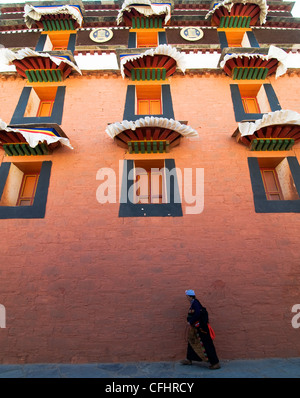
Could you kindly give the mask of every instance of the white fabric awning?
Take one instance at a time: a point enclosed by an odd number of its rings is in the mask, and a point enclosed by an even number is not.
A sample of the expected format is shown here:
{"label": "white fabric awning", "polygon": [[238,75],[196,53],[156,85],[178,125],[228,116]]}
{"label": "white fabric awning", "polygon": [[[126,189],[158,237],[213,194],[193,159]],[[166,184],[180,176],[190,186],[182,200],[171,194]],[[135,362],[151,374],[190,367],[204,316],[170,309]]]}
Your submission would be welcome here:
{"label": "white fabric awning", "polygon": [[69,65],[70,66],[80,74],[82,74],[79,68],[72,62],[66,58],[57,56],[53,56],[47,53],[41,52],[37,52],[29,48],[25,48],[15,52],[11,51],[13,50],[5,49],[0,49],[0,61],[6,65],[10,65],[12,64],[14,60],[21,60],[28,57],[48,57],[52,61],[58,66],[63,62]]}
{"label": "white fabric awning", "polygon": [[154,49],[153,48],[149,49],[142,53],[138,54],[133,54],[121,56],[120,63],[121,74],[124,79],[125,75],[124,70],[124,65],[128,62],[147,56],[164,55],[168,56],[172,58],[176,61],[177,66],[184,74],[186,67],[186,63],[185,54],[178,51],[173,47],[169,45],[163,44],[161,45],[160,45]]}
{"label": "white fabric awning", "polygon": [[68,138],[59,136],[54,133],[52,128],[13,128],[7,127],[6,123],[0,119],[0,130],[7,132],[14,133],[18,133],[22,135],[31,148],[35,148],[38,144],[46,141],[48,145],[58,142],[73,149]]}
{"label": "white fabric awning", "polygon": [[262,119],[257,120],[253,122],[243,122],[239,123],[239,130],[242,136],[250,136],[260,129],[264,127],[275,125],[300,125],[300,114],[294,111],[288,110],[278,110],[280,111],[271,112],[263,115]]}
{"label": "white fabric awning", "polygon": [[133,8],[140,13],[148,17],[152,15],[157,15],[166,14],[165,19],[165,24],[170,20],[171,16],[171,3],[153,3],[149,0],[125,0],[120,11],[119,12],[117,18],[117,24],[121,23],[123,19],[123,14],[126,10],[129,12],[131,8]]}
{"label": "white fabric awning", "polygon": [[269,49],[268,54],[266,55],[255,53],[240,53],[226,54],[220,64],[220,67],[223,68],[226,63],[229,59],[235,58],[250,57],[248,58],[258,57],[264,60],[277,59],[279,63],[278,64],[278,68],[277,66],[275,77],[277,78],[281,76],[286,73],[287,69],[287,60],[288,54],[283,50],[274,46],[275,45],[271,45]]}
{"label": "white fabric awning", "polygon": [[42,16],[46,15],[69,14],[73,19],[77,21],[80,27],[82,26],[83,18],[79,6],[66,5],[52,6],[34,6],[26,4],[24,8],[24,14],[25,22],[28,28],[31,28],[34,23],[42,18]]}
{"label": "white fabric awning", "polygon": [[213,8],[209,11],[205,17],[206,19],[210,17],[216,10],[217,9],[221,7],[225,7],[230,13],[231,9],[235,3],[240,3],[245,4],[250,3],[257,4],[260,8],[260,14],[259,21],[260,19],[260,24],[264,24],[266,22],[266,18],[268,10],[267,0],[225,0],[215,3]]}
{"label": "white fabric awning", "polygon": [[194,137],[199,135],[196,130],[189,126],[181,123],[172,119],[162,118],[150,116],[149,117],[141,118],[135,121],[129,121],[125,120],[121,122],[117,122],[109,125],[106,130],[107,134],[112,138],[113,138],[122,132],[126,130],[136,130],[136,128],[151,127],[159,127],[172,130],[176,132],[185,137]]}

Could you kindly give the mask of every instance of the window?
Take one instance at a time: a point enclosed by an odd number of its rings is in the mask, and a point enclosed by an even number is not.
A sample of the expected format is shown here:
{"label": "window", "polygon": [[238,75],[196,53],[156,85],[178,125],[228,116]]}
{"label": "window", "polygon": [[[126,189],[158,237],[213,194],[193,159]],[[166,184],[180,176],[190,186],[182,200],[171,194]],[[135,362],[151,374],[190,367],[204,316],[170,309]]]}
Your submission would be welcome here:
{"label": "window", "polygon": [[268,200],[282,200],[283,198],[276,170],[275,168],[261,168],[261,172],[263,180],[265,190],[266,194]]}
{"label": "window", "polygon": [[[139,84],[135,85],[128,85],[124,110],[123,120],[136,120],[142,117],[139,115],[147,115],[151,114],[170,119],[174,119],[174,114],[171,94],[170,85],[166,84],[144,84]],[[147,113],[143,114],[146,110],[150,112],[159,112],[157,113]]]}
{"label": "window", "polygon": [[253,47],[260,48],[259,43],[258,43],[252,30],[248,29],[246,30],[242,28],[238,29],[226,29],[218,29],[218,33],[220,44],[222,49],[228,47]]}
{"label": "window", "polygon": [[0,219],[25,218],[45,218],[46,207],[52,162],[51,161],[37,162],[15,162],[14,163],[6,162],[2,163],[0,169]]}
{"label": "window", "polygon": [[53,105],[54,101],[48,101],[42,100],[40,103],[39,108],[37,114],[38,117],[51,116]]}
{"label": "window", "polygon": [[236,121],[253,120],[260,119],[264,113],[273,112],[281,109],[278,99],[271,84],[242,83],[238,84],[230,84],[231,94],[235,115]]}
{"label": "window", "polygon": [[164,164],[164,160],[155,161],[151,161],[135,161],[135,171],[136,177],[135,181],[137,185],[136,198],[136,203],[163,203],[163,194],[165,190],[163,187],[164,171],[163,173]]}
{"label": "window", "polygon": [[47,51],[45,52],[54,51],[60,51],[69,50],[74,52],[75,48],[76,40],[76,33],[72,33],[61,31],[57,31],[49,32],[49,30],[47,34],[41,34],[35,49],[37,51]]}
{"label": "window", "polygon": [[0,204],[3,206],[29,206],[33,204],[41,167],[41,162],[35,162],[33,163],[29,162],[24,163],[11,163],[9,174],[2,195]]}
{"label": "window", "polygon": [[151,115],[156,114],[161,114],[161,103],[160,99],[138,99],[138,106],[137,113],[140,114],[147,114]]}
{"label": "window", "polygon": [[142,115],[149,115],[162,114],[161,103],[161,85],[151,85],[147,86],[141,85],[136,86],[137,106],[137,114]]}
{"label": "window", "polygon": [[69,33],[62,32],[57,32],[47,33],[45,41],[43,51],[51,51],[66,50],[68,46],[70,35]]}
{"label": "window", "polygon": [[252,97],[242,97],[243,106],[246,113],[261,113],[257,99],[258,98]]}
{"label": "window", "polygon": [[287,158],[258,158],[258,160],[264,185],[265,192],[268,200],[298,200],[299,198],[293,177],[290,170],[289,164]]}
{"label": "window", "polygon": [[248,32],[241,28],[242,29],[226,29],[228,30],[222,29],[218,29],[219,35],[225,35],[226,45],[226,47],[251,47],[251,45],[248,36]]}
{"label": "window", "polygon": [[158,45],[158,32],[156,31],[152,32],[146,31],[137,31],[136,34],[137,48],[148,47],[157,47]]}
{"label": "window", "polygon": [[55,86],[46,83],[45,85],[38,87],[31,87],[27,86],[23,88],[20,98],[12,118],[9,124],[14,124],[45,123],[52,123],[61,124],[62,120],[63,109],[65,93],[65,86]]}
{"label": "window", "polygon": [[169,216],[173,217],[182,216],[182,211],[176,167],[173,159],[152,159],[144,160],[125,160],[124,164],[119,214],[119,217],[162,217]]}
{"label": "window", "polygon": [[271,111],[266,93],[264,85],[248,84],[239,84],[239,88],[242,100],[245,113],[267,113]]}
{"label": "window", "polygon": [[57,87],[40,87],[38,88],[32,88],[29,96],[27,105],[25,110],[24,117],[46,117],[51,116],[54,102],[57,91]]}
{"label": "window", "polygon": [[18,206],[28,206],[33,204],[36,190],[36,188],[39,176],[39,172],[34,174],[24,174],[20,189],[19,196],[17,203]]}
{"label": "window", "polygon": [[140,47],[138,48],[149,47],[156,47],[159,45],[163,44],[167,44],[166,32],[162,29],[150,32],[149,29],[137,30],[139,29],[135,30],[131,30],[129,33],[128,42],[128,48],[135,48]]}
{"label": "window", "polygon": [[300,212],[300,167],[296,157],[267,158],[254,158],[250,157],[248,161],[254,199],[255,209],[257,213],[269,213]]}

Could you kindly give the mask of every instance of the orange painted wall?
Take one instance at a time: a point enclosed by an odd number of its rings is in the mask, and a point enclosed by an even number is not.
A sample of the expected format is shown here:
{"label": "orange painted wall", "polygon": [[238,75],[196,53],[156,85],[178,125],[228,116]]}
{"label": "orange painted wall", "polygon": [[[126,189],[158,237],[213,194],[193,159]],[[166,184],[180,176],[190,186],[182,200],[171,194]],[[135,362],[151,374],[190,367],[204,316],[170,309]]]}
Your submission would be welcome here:
{"label": "orange painted wall", "polygon": [[[201,302],[207,307],[217,337],[215,343],[220,359],[233,358],[289,357],[300,355],[299,330],[291,327],[291,307],[299,301],[299,246],[300,214],[255,214],[247,158],[253,154],[231,137],[236,128],[229,86],[231,80],[223,75],[192,75],[188,73],[183,77],[178,74],[170,79],[175,119],[184,120],[199,132],[199,138],[185,139],[165,157],[174,158],[178,168],[204,168],[204,212],[196,215],[185,215],[186,203],[183,203],[184,216],[175,218],[118,218],[119,204],[99,204],[96,199],[96,191],[101,182],[96,180],[97,171],[104,166],[118,170],[120,160],[131,157],[104,132],[107,124],[122,120],[126,93],[127,81],[117,76],[71,76],[67,81],[62,127],[75,149],[61,148],[49,156],[35,159],[53,161],[45,219],[34,220],[1,220],[0,275],[0,303],[6,306],[6,329],[0,329],[0,363],[87,362],[166,361],[184,358],[186,347],[184,335],[188,306],[184,294],[185,289],[194,288]],[[298,98],[299,77],[287,75],[271,82],[281,104],[299,112],[300,102]],[[1,80],[0,100],[1,118],[9,123],[23,86],[21,79]],[[296,148],[285,155],[300,155]],[[289,87],[288,99],[284,88]]]}

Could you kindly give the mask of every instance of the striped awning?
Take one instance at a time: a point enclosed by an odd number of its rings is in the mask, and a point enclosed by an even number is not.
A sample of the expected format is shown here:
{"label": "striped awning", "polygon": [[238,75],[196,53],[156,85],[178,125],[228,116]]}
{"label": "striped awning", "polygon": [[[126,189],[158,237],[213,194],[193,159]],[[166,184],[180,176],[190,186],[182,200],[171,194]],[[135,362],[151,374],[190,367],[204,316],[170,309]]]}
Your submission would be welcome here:
{"label": "striped awning", "polygon": [[[5,149],[7,153],[17,153],[21,155],[39,154],[39,151],[45,152],[43,148],[51,149],[57,146],[57,144],[61,144],[73,149],[68,138],[62,130],[57,124],[34,124],[18,126],[8,126],[5,122],[0,119],[0,146]],[[37,153],[32,152],[30,148],[34,149],[38,149]]]}
{"label": "striped awning", "polygon": [[26,4],[24,8],[24,14],[25,22],[28,28],[30,28],[36,23],[46,18],[60,21],[59,20],[59,16],[64,15],[62,16],[67,16],[75,21],[75,26],[72,27],[75,29],[82,26],[83,21],[83,17],[81,11],[80,6],[76,5],[40,6],[34,6]]}
{"label": "striped awning", "polygon": [[178,121],[171,119],[150,116],[148,117],[141,118],[135,121],[128,121],[126,120],[108,125],[106,132],[111,138],[114,138],[119,146],[126,148],[137,145],[141,148],[141,143],[147,147],[152,149],[151,145],[154,143],[163,145],[164,149],[178,145],[181,137],[195,137],[199,135],[193,128]]}
{"label": "striped awning", "polygon": [[[287,69],[287,58],[288,54],[283,50],[272,45],[271,45],[266,55],[256,52],[227,53],[220,63],[220,67],[223,68],[226,74],[235,79],[243,78],[244,79],[265,78],[275,72],[276,79],[286,73]],[[258,71],[254,78],[253,74],[255,67]],[[247,75],[251,72],[251,76]]]}
{"label": "striped awning", "polygon": [[166,77],[171,76],[175,72],[177,67],[184,73],[186,68],[185,54],[178,51],[173,47],[169,45],[163,44],[153,49],[149,49],[142,53],[138,54],[129,54],[120,55],[120,64],[121,74],[123,78],[126,76],[131,77],[131,70],[138,68],[159,68],[166,69]]}
{"label": "striped awning", "polygon": [[213,17],[213,18],[218,26],[219,22],[222,16],[228,17],[229,16],[248,16],[252,18],[254,22],[259,18],[260,24],[264,24],[266,22],[266,18],[268,10],[267,0],[223,0],[218,2],[214,2],[213,8],[207,13],[205,18]]}
{"label": "striped awning", "polygon": [[[15,65],[17,71],[22,77],[29,78],[28,71],[34,71],[34,75],[36,75],[36,71],[50,71],[50,75],[53,77],[53,70],[59,72],[56,73],[58,80],[63,80],[74,70],[80,74],[82,74],[79,68],[65,56],[55,56],[45,52],[37,52],[29,48],[25,48],[15,52],[8,49],[0,49],[0,58],[3,63],[7,65]],[[51,80],[47,80],[47,74],[49,79],[49,74],[45,72],[42,75],[42,81],[53,81]],[[43,77],[45,73],[46,77]]]}
{"label": "striped awning", "polygon": [[300,141],[300,114],[294,111],[288,110],[281,110],[264,114],[262,118],[252,122],[243,122],[239,123],[237,131],[232,135],[237,137],[238,142],[240,142],[254,150],[286,150],[291,149],[292,146]]}
{"label": "striped awning", "polygon": [[164,22],[166,24],[168,23],[171,17],[171,3],[157,3],[153,2],[153,3],[149,0],[125,0],[118,14],[117,19],[117,24],[123,22],[125,12],[127,15],[132,11],[130,10],[135,10],[139,14],[141,14],[147,17],[154,16],[165,15]]}

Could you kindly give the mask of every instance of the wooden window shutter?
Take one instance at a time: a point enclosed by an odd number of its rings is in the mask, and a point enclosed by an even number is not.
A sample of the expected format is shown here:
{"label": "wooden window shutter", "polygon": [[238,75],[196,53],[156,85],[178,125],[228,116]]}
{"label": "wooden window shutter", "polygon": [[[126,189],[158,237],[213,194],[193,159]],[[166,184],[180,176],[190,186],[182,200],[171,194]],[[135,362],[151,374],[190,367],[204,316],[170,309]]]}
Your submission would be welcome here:
{"label": "wooden window shutter", "polygon": [[154,100],[150,100],[150,114],[153,115],[157,114],[161,114],[161,103],[160,99],[152,99]]}
{"label": "wooden window shutter", "polygon": [[149,114],[149,100],[144,100],[145,99],[141,100],[138,100],[138,114],[142,115],[145,114]]}
{"label": "wooden window shutter", "polygon": [[25,174],[21,185],[19,196],[17,204],[19,206],[23,206],[32,205],[34,200],[35,193],[38,180],[39,174]]}
{"label": "wooden window shutter", "polygon": [[271,168],[270,169],[262,168],[261,171],[265,189],[266,195],[268,200],[282,200],[283,198],[276,170]]}
{"label": "wooden window shutter", "polygon": [[246,113],[260,113],[260,110],[257,99],[254,97],[242,97],[242,100],[244,108]]}
{"label": "wooden window shutter", "polygon": [[44,117],[51,116],[53,105],[54,101],[41,101],[39,107],[37,114],[38,117]]}

